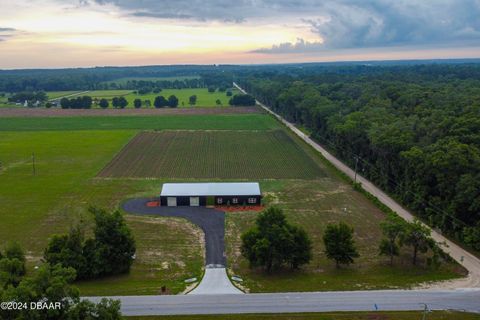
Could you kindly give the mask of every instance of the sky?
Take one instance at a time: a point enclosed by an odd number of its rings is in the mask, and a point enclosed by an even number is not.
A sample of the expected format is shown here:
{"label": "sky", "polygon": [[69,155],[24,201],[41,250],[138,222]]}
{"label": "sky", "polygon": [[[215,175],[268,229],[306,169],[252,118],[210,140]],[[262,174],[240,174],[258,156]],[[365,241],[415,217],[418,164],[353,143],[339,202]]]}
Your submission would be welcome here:
{"label": "sky", "polygon": [[0,0],[0,69],[37,68],[178,64],[239,64],[373,60],[471,58],[480,58],[480,0],[238,0],[232,1],[204,0]]}

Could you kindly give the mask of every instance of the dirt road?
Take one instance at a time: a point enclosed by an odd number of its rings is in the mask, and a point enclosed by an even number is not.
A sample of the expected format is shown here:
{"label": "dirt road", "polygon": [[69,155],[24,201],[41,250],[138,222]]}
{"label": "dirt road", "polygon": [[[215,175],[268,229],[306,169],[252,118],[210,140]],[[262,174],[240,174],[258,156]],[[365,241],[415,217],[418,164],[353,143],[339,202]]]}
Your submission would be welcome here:
{"label": "dirt road", "polygon": [[[440,247],[454,259],[468,270],[468,277],[461,279],[422,285],[422,288],[429,289],[479,288],[480,288],[480,259],[454,243],[438,232],[432,229],[432,237],[438,243]],[[336,158],[321,146],[311,139],[291,123],[287,121],[264,105],[257,101],[261,107],[274,116],[308,144],[316,150],[339,170],[354,180],[355,172],[342,162]],[[385,205],[395,212],[404,219],[408,221],[414,221],[414,215],[408,211],[368,180],[357,174],[356,178],[362,185],[365,190],[380,200]],[[234,86],[244,93],[247,93],[235,83]]]}

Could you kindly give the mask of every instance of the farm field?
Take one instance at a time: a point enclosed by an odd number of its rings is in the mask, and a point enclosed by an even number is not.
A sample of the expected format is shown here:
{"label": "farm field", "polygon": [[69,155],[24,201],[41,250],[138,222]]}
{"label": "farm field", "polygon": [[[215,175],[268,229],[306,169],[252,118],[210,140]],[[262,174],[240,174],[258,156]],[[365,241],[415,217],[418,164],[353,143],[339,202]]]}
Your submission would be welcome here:
{"label": "farm field", "polygon": [[[181,131],[182,135],[173,139],[177,145],[168,153],[171,163],[183,160],[187,148],[182,149],[182,142],[205,144],[210,133],[222,143],[243,141],[246,153],[251,155],[253,163],[264,156],[259,151],[287,155],[289,160],[298,161],[294,179],[263,179],[261,171],[252,171],[252,179],[259,180],[267,203],[284,206],[290,220],[305,227],[315,241],[314,261],[297,274],[283,273],[268,276],[249,270],[245,262],[239,255],[239,234],[254,222],[255,214],[245,213],[228,213],[227,218],[227,252],[229,264],[234,272],[243,276],[247,287],[253,292],[296,290],[331,290],[379,287],[407,287],[419,281],[459,277],[456,265],[446,264],[439,270],[416,268],[409,274],[402,271],[400,267],[406,253],[394,269],[386,268],[384,259],[378,257],[379,223],[383,215],[373,204],[336,176],[313,151],[289,133],[278,133],[279,124],[269,116],[261,114],[202,116],[128,117],[73,117],[50,122],[58,118],[0,118],[0,129],[15,128],[15,132],[3,130],[0,136],[0,217],[0,244],[16,239],[26,248],[29,272],[40,262],[49,237],[53,234],[66,232],[77,221],[92,221],[86,210],[91,204],[115,210],[124,199],[157,195],[163,182],[178,181],[172,178],[135,179],[119,177],[104,179],[95,176],[132,140],[145,135],[138,130],[173,128],[203,131]],[[130,274],[101,280],[78,283],[82,294],[158,294],[160,285],[166,285],[172,294],[180,292],[185,288],[184,279],[201,274],[203,262],[201,234],[198,229],[184,221],[164,218],[139,217],[127,215],[126,219],[135,234],[138,249],[137,257]],[[357,242],[362,256],[354,266],[338,271],[322,256],[320,235],[325,223],[341,219],[355,225]],[[232,161],[228,151],[218,153],[213,163]],[[32,173],[31,153],[35,151],[36,175]],[[179,180],[209,181],[213,179],[192,177]],[[147,132],[160,137],[173,131],[166,131],[159,133]],[[271,143],[277,133],[280,142]],[[318,165],[317,169],[310,167],[310,161]],[[284,169],[291,163],[280,162]],[[305,174],[306,167],[314,178]],[[223,172],[234,177],[232,170]],[[213,128],[225,131],[204,131]],[[237,128],[244,131],[233,131],[232,126]],[[292,141],[285,139],[286,134]]]}
{"label": "farm field", "polygon": [[324,174],[312,158],[307,155],[283,130],[268,131],[179,131],[145,132],[139,134],[127,144],[121,152],[99,173],[99,177],[150,177],[180,179],[210,178],[215,179],[268,179],[279,178],[302,179],[316,179]]}
{"label": "farm field", "polygon": [[206,130],[210,129],[217,130],[269,130],[279,128],[279,123],[268,115],[262,114],[233,114],[229,115],[221,114],[214,114],[212,115],[185,115],[139,116],[130,116],[66,117],[0,117],[0,131],[22,131],[95,130],[130,129],[147,130],[160,130],[164,129],[175,130],[185,129],[194,130]]}

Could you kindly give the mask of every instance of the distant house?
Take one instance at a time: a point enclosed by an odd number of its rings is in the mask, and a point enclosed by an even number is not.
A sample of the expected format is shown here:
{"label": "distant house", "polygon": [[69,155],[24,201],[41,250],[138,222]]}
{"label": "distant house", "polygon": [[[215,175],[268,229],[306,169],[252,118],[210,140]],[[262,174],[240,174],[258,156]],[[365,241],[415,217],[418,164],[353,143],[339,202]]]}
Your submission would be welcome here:
{"label": "distant house", "polygon": [[246,183],[164,183],[162,189],[160,196],[160,200],[161,206],[206,206],[207,204],[224,205],[259,205],[262,199],[259,183],[255,182],[250,182]]}

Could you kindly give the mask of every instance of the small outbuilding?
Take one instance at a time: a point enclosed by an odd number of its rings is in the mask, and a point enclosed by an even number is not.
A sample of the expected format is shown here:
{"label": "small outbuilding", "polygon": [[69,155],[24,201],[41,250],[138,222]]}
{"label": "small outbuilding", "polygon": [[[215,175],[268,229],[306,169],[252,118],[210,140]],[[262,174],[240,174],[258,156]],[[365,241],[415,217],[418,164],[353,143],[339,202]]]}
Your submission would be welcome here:
{"label": "small outbuilding", "polygon": [[244,206],[251,205],[260,205],[261,201],[261,193],[259,183],[255,182],[250,182],[246,183],[164,183],[162,189],[160,196],[160,200],[161,206],[197,206],[216,205],[226,206],[231,205],[240,205]]}

